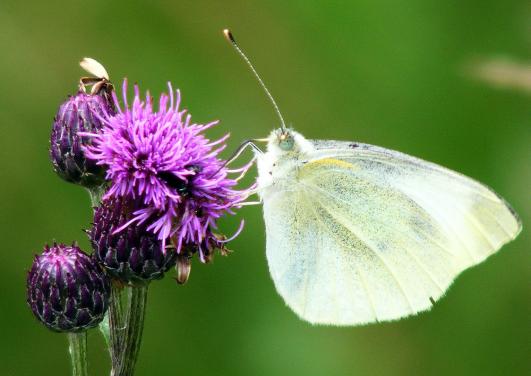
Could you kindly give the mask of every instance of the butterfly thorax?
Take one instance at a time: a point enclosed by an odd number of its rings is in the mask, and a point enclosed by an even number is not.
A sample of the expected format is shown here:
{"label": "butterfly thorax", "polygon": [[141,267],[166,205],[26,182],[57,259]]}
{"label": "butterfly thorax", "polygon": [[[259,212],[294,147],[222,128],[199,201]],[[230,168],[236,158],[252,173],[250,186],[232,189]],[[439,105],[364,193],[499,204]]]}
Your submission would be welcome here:
{"label": "butterfly thorax", "polygon": [[257,155],[258,180],[257,180],[259,193],[263,198],[267,195],[290,190],[296,182],[296,176],[299,169],[306,163],[308,156],[314,149],[313,145],[299,133],[289,129],[286,130],[278,129],[272,132],[268,138],[267,150],[265,153]]}

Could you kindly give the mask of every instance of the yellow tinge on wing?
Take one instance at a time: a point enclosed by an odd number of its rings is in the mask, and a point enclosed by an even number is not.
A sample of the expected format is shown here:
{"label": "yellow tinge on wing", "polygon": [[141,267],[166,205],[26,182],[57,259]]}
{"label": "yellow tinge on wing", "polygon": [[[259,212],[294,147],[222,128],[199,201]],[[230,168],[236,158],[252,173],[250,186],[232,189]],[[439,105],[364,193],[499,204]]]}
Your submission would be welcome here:
{"label": "yellow tinge on wing", "polygon": [[325,158],[321,159],[318,159],[307,163],[301,168],[299,173],[299,177],[304,177],[304,175],[315,172],[315,170],[330,167],[340,168],[354,171],[359,170],[357,166],[351,163],[341,160],[334,158]]}

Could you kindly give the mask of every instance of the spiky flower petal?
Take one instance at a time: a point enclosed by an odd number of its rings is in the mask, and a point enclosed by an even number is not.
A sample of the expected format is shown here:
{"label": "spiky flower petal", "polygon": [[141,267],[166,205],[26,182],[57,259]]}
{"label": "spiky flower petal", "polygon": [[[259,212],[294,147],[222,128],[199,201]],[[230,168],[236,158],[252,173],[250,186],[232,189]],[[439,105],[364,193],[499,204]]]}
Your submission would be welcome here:
{"label": "spiky flower petal", "polygon": [[[117,97],[113,95],[118,114],[103,114],[104,129],[101,133],[84,133],[92,137],[94,143],[86,147],[86,155],[107,168],[107,179],[112,182],[105,198],[122,197],[141,202],[142,206],[133,212],[130,221],[121,227],[125,229],[128,225],[146,223],[148,231],[152,231],[162,243],[163,250],[169,240],[180,254],[197,252],[203,262],[207,262],[214,248],[222,248],[226,241],[223,236],[215,235],[216,220],[236,207],[248,196],[248,190],[234,190],[237,180],[228,177],[229,171],[217,156],[225,147],[224,143],[228,135],[212,142],[204,136],[203,132],[218,123],[214,121],[204,125],[192,123],[190,115],[180,108],[180,92],[174,93],[169,84],[169,95],[164,94],[160,97],[158,111],[154,110],[152,100],[148,93],[143,101],[136,85],[133,104],[128,106],[126,92],[127,84],[124,80],[123,93],[123,110],[119,105]],[[244,173],[250,164],[232,172]]]}

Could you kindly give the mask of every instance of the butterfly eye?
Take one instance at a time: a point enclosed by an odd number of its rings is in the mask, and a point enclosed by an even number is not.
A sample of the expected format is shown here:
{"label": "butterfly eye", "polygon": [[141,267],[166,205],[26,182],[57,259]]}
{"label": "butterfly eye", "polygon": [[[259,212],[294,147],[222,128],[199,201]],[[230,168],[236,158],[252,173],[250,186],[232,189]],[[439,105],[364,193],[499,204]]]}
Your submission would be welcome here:
{"label": "butterfly eye", "polygon": [[288,133],[282,133],[279,137],[279,147],[284,151],[290,151],[293,149],[294,143],[294,139],[292,135]]}

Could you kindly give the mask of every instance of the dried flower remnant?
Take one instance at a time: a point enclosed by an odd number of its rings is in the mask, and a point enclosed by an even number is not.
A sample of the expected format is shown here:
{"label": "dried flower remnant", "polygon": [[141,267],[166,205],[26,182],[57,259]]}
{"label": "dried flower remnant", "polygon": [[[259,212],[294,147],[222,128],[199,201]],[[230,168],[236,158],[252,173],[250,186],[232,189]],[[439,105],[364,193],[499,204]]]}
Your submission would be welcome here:
{"label": "dried flower remnant", "polygon": [[111,182],[105,198],[124,197],[141,203],[133,213],[130,220],[116,231],[124,230],[130,225],[147,224],[146,230],[156,234],[165,252],[167,247],[174,247],[179,255],[198,254],[201,261],[207,263],[216,248],[225,251],[226,237],[214,233],[217,219],[227,213],[232,214],[234,209],[249,195],[249,189],[235,190],[238,178],[228,178],[229,173],[244,174],[252,164],[230,171],[217,156],[225,147],[224,143],[228,135],[212,142],[204,136],[203,131],[216,125],[217,120],[204,125],[191,123],[191,115],[180,109],[180,94],[178,90],[175,95],[169,84],[169,95],[164,94],[160,96],[158,112],[153,109],[152,99],[147,93],[146,100],[142,100],[137,85],[132,106],[128,105],[126,93],[128,84],[124,80],[123,89],[123,109],[121,109],[117,97],[113,94],[114,102],[119,111],[115,114],[109,113],[103,115],[104,128],[101,133],[83,133],[92,138],[93,143],[85,148],[87,156],[107,168],[107,179]]}
{"label": "dried flower remnant", "polygon": [[110,291],[110,281],[98,264],[75,244],[68,246],[61,244],[55,244],[51,247],[46,246],[42,254],[36,256],[31,269],[27,277],[27,298],[28,304],[37,319],[51,330],[61,332],[79,332],[98,325],[102,320],[108,307]]}

